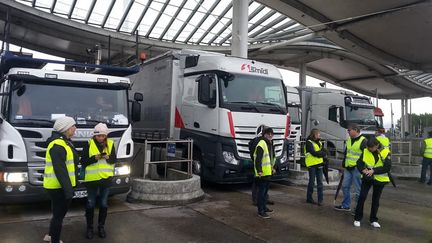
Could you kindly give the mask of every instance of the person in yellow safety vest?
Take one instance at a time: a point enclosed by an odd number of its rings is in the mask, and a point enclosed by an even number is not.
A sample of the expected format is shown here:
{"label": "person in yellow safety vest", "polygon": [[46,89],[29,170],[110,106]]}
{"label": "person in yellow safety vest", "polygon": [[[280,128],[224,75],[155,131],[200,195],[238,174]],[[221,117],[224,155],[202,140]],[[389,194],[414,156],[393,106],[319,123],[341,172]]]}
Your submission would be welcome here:
{"label": "person in yellow safety vest", "polygon": [[262,132],[262,138],[255,147],[253,157],[254,155],[254,171],[255,175],[254,179],[256,184],[258,188],[257,199],[258,216],[267,219],[271,217],[267,214],[274,211],[268,208],[267,207],[267,195],[269,188],[270,179],[273,173],[274,173],[275,155],[274,147],[272,143],[273,134],[273,128],[266,127]]}
{"label": "person in yellow safety vest", "polygon": [[360,227],[360,222],[363,217],[363,212],[364,204],[370,188],[373,187],[372,202],[370,217],[370,222],[373,228],[381,228],[378,222],[377,214],[379,206],[379,200],[385,185],[390,182],[389,173],[391,169],[391,163],[390,156],[383,158],[379,150],[380,142],[375,138],[373,137],[368,140],[366,149],[364,149],[357,163],[357,168],[362,174],[362,180],[360,196],[356,207],[354,219],[354,227]]}
{"label": "person in yellow safety vest", "polygon": [[432,132],[429,132],[428,137],[429,138],[424,139],[421,149],[421,153],[423,156],[422,166],[421,170],[421,174],[419,182],[423,184],[426,180],[426,174],[428,166],[430,167],[430,175],[429,180],[427,184],[432,186]]}
{"label": "person in yellow safety vest", "polygon": [[315,128],[311,130],[310,134],[307,139],[304,149],[305,155],[305,163],[309,173],[309,181],[307,191],[307,196],[306,203],[316,204],[312,197],[313,192],[315,184],[315,179],[316,177],[317,184],[318,202],[318,206],[322,206],[323,202],[323,173],[324,159],[326,156],[326,152],[320,140],[320,130]]}
{"label": "person in yellow safety vest", "polygon": [[377,130],[376,135],[376,139],[380,142],[380,146],[379,149],[382,157],[385,158],[391,154],[390,145],[390,141],[388,137],[387,138],[385,134],[385,130],[383,127],[379,127]]}
{"label": "person in yellow safety vest", "polygon": [[342,166],[344,168],[343,175],[342,187],[343,195],[343,200],[341,205],[333,207],[335,210],[344,211],[351,211],[351,187],[354,183],[355,197],[355,202],[357,202],[360,193],[361,181],[361,176],[359,171],[355,169],[357,164],[357,161],[360,156],[362,152],[366,147],[367,139],[360,134],[361,131],[360,128],[357,124],[350,124],[348,127],[348,133],[349,137],[346,143],[345,157],[343,161]]}
{"label": "person in yellow safety vest", "polygon": [[98,123],[94,129],[93,136],[83,148],[83,156],[81,162],[82,165],[85,170],[84,183],[87,189],[87,200],[85,212],[87,225],[86,232],[86,239],[92,239],[94,235],[93,225],[94,211],[96,203],[98,192],[100,200],[99,206],[98,229],[98,233],[99,237],[104,238],[106,237],[105,226],[104,228],[107,215],[108,205],[108,196],[114,174],[114,165],[116,161],[116,153],[113,140],[107,138],[108,132],[108,127],[103,123]]}
{"label": "person in yellow safety vest", "polygon": [[43,186],[46,190],[51,200],[52,216],[49,229],[49,234],[45,235],[44,241],[54,242],[56,243],[61,242],[60,238],[63,220],[68,210],[74,194],[74,188],[76,185],[76,177],[75,168],[79,161],[79,156],[71,141],[71,139],[75,133],[76,129],[74,119],[70,117],[65,116],[57,119],[53,125],[54,130],[51,136],[47,141],[48,145],[45,157],[45,167],[43,181]]}

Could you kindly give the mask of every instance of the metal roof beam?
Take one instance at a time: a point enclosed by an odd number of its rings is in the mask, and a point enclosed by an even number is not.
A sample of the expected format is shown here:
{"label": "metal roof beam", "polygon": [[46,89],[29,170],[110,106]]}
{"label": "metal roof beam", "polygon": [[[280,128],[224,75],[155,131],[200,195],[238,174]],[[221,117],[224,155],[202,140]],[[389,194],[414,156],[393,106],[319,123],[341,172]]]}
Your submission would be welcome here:
{"label": "metal roof beam", "polygon": [[272,10],[270,11],[257,21],[251,25],[248,29],[248,33],[255,29],[255,28],[259,26],[269,18],[277,12],[274,10]]}
{"label": "metal roof beam", "polygon": [[200,0],[192,11],[191,13],[181,27],[176,34],[172,40],[172,42],[174,42],[176,41],[178,37],[181,33],[192,18],[195,14],[204,1],[205,0]]}
{"label": "metal roof beam", "polygon": [[89,19],[92,13],[95,6],[97,0],[93,0],[87,13],[85,20],[85,24],[88,24]]}
{"label": "metal roof beam", "polygon": [[271,29],[269,29],[269,31],[263,33],[255,37],[255,39],[259,39],[266,38],[275,34],[277,34],[285,29],[286,29],[296,24],[297,22],[293,21],[295,20],[291,20],[275,28]]}
{"label": "metal roof beam", "polygon": [[258,30],[252,34],[249,35],[249,38],[253,38],[262,33],[270,29],[272,27],[267,27],[269,26],[273,26],[282,21],[288,18],[287,17],[282,15],[281,15],[274,20],[270,22],[267,26],[264,26],[259,30]]}
{"label": "metal roof beam", "polygon": [[70,19],[71,19],[71,17],[75,8],[77,1],[78,0],[73,0],[73,1],[70,8],[67,18]]}
{"label": "metal roof beam", "polygon": [[130,33],[133,34],[135,33],[141,23],[144,16],[148,10],[153,1],[154,0],[149,0],[145,8],[138,19],[134,27]]}
{"label": "metal roof beam", "polygon": [[200,27],[201,27],[205,20],[207,20],[207,19],[211,13],[216,7],[220,2],[220,0],[218,0],[213,3],[213,5],[209,8],[206,13],[199,23],[197,24],[193,30],[185,40],[184,43],[188,43],[189,41]]}
{"label": "metal roof beam", "polygon": [[117,0],[112,0],[110,6],[109,6],[107,11],[101,24],[101,28],[105,28],[104,27],[106,23],[113,8],[116,1]]}
{"label": "metal roof beam", "polygon": [[174,15],[172,16],[170,21],[166,26],[162,33],[158,39],[158,40],[162,40],[163,38],[171,27],[173,23],[176,19],[179,14],[183,8],[187,1],[188,0],[183,0],[183,1],[176,11]]}
{"label": "metal roof beam", "polygon": [[199,44],[211,31],[220,21],[228,12],[232,7],[232,0],[227,6],[219,15],[216,19],[208,29],[195,43],[195,44]]}
{"label": "metal roof beam", "polygon": [[130,0],[129,4],[127,6],[119,23],[116,29],[117,32],[120,31],[121,28],[124,22],[127,17],[134,2],[134,0]]}
{"label": "metal roof beam", "polygon": [[32,4],[33,9],[36,5],[36,0],[33,0],[32,3]]}
{"label": "metal roof beam", "polygon": [[164,12],[170,1],[171,0],[167,0],[164,4],[160,11],[159,12],[157,16],[153,22],[151,26],[147,32],[145,36],[145,38],[148,38],[151,33],[156,25],[160,18]]}
{"label": "metal roof beam", "polygon": [[50,13],[53,13],[57,2],[57,0],[54,0],[52,4],[50,9]]}

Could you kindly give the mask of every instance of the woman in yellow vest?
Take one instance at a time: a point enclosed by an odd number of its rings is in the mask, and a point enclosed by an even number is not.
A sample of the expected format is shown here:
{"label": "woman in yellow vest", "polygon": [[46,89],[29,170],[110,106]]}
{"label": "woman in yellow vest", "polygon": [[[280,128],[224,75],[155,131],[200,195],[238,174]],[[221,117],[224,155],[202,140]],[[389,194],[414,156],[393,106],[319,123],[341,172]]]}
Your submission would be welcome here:
{"label": "woman in yellow vest", "polygon": [[360,195],[355,212],[354,223],[354,227],[360,227],[360,222],[363,217],[363,209],[366,198],[370,188],[373,187],[372,202],[370,217],[370,222],[373,228],[381,228],[378,222],[377,214],[379,206],[379,201],[384,187],[390,180],[388,174],[391,168],[391,163],[390,156],[383,157],[378,148],[380,146],[380,142],[375,137],[371,137],[367,143],[367,148],[363,150],[363,152],[357,162],[357,169],[362,173],[362,181]]}
{"label": "woman in yellow vest", "polygon": [[45,158],[45,166],[43,182],[43,186],[48,193],[51,200],[52,218],[50,223],[49,234],[45,235],[44,241],[49,241],[55,243],[61,242],[60,237],[63,220],[68,210],[74,194],[74,188],[76,185],[75,165],[78,164],[79,158],[78,154],[70,140],[73,136],[76,130],[75,121],[73,118],[65,116],[56,120],[53,127],[54,129],[51,136],[47,141],[48,145]]}
{"label": "woman in yellow vest", "polygon": [[430,174],[429,179],[427,183],[428,185],[432,185],[432,132],[429,132],[428,137],[429,138],[424,139],[423,143],[421,147],[421,153],[423,156],[421,171],[421,173],[419,181],[420,183],[424,183],[426,181],[426,177],[428,166],[430,170]]}
{"label": "woman in yellow vest", "polygon": [[317,182],[318,204],[321,207],[323,203],[323,172],[324,160],[326,153],[320,140],[320,130],[315,128],[311,130],[310,134],[307,139],[304,150],[305,152],[305,163],[308,169],[309,175],[309,181],[307,191],[307,196],[306,203],[316,204],[312,197],[313,192],[315,184],[315,177]]}
{"label": "woman in yellow vest", "polygon": [[86,207],[86,221],[87,223],[86,238],[92,239],[94,234],[93,225],[94,211],[98,194],[100,199],[99,207],[98,228],[98,236],[105,239],[106,235],[105,228],[104,228],[107,215],[108,206],[107,202],[114,172],[114,165],[116,161],[116,154],[113,140],[107,138],[108,130],[107,126],[101,122],[95,126],[93,136],[83,148],[83,156],[81,162],[82,165],[85,170],[84,183],[88,192]]}

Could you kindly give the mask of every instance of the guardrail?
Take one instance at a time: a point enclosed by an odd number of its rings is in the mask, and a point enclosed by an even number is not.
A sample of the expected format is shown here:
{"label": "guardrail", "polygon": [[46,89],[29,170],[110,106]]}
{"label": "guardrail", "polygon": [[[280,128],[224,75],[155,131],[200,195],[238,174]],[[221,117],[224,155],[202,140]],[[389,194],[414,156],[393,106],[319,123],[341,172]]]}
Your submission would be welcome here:
{"label": "guardrail", "polygon": [[[149,165],[154,164],[164,164],[164,178],[167,179],[167,168],[168,164],[173,163],[187,163],[187,174],[188,178],[192,178],[193,144],[193,140],[176,140],[154,141],[150,141],[146,140],[144,144],[145,157],[144,158],[144,166],[143,177],[144,179],[148,178],[149,174]],[[165,151],[163,155],[159,156],[161,158],[167,158],[164,160],[151,160],[156,156],[152,156],[153,148],[155,147],[151,146],[156,144],[161,145],[165,144],[165,150],[161,148],[161,152]],[[186,144],[185,148],[187,149],[187,157],[185,158],[176,156],[177,144]]]}
{"label": "guardrail", "polygon": [[408,156],[408,164],[411,165],[412,163],[412,141],[391,141],[390,148],[393,162],[402,163],[404,162],[401,160],[401,156]]}

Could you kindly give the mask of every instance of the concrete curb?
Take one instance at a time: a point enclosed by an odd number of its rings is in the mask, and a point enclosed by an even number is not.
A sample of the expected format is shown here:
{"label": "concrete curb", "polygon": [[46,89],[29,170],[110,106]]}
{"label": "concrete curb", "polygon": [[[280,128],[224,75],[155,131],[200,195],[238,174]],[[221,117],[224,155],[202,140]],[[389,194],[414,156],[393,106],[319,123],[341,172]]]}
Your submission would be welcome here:
{"label": "concrete curb", "polygon": [[193,175],[193,178],[182,180],[164,181],[145,179],[140,179],[136,178],[132,180],[132,188],[127,197],[127,202],[145,202],[158,205],[172,205],[185,204],[198,201],[204,198],[204,193],[201,188],[200,176]]}

